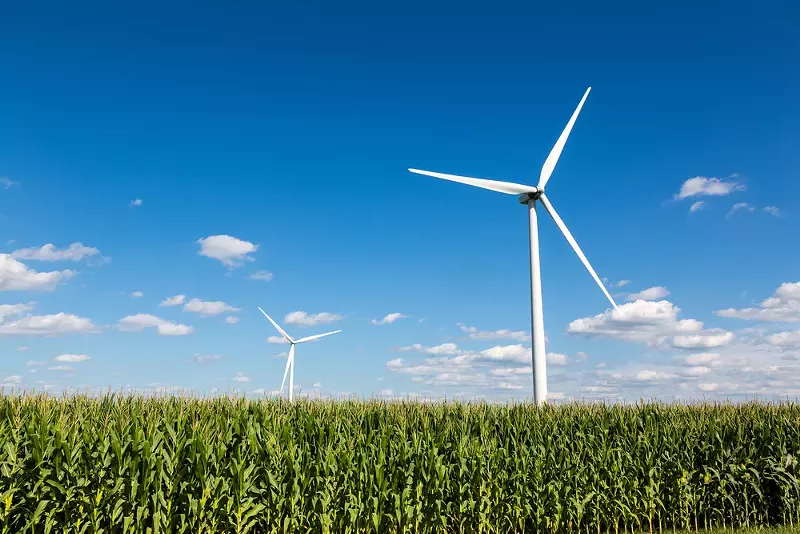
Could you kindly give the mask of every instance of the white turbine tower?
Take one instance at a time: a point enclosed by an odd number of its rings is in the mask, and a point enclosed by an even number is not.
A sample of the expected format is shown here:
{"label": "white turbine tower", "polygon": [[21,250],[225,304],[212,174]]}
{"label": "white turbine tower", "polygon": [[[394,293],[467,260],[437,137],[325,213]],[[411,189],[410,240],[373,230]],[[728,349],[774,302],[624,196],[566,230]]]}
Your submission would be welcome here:
{"label": "white turbine tower", "polygon": [[585,256],[572,235],[544,193],[545,187],[557,163],[571,130],[592,87],[587,90],[562,133],[554,145],[541,170],[539,182],[536,187],[514,183],[452,175],[414,169],[408,169],[412,172],[461,183],[498,192],[520,196],[519,202],[528,205],[531,267],[531,309],[532,331],[532,354],[534,377],[534,397],[537,404],[543,403],[547,395],[546,362],[539,248],[536,204],[538,200],[550,215],[584,265],[613,306],[619,312],[618,307]]}
{"label": "white turbine tower", "polygon": [[287,341],[290,345],[289,353],[285,370],[280,390],[281,394],[286,381],[287,374],[289,374],[289,401],[291,402],[293,398],[294,354],[295,356],[295,345],[305,342],[310,341],[326,336],[341,332],[341,330],[334,331],[316,335],[309,336],[296,340],[290,337],[264,310],[259,307],[259,310],[272,324]]}

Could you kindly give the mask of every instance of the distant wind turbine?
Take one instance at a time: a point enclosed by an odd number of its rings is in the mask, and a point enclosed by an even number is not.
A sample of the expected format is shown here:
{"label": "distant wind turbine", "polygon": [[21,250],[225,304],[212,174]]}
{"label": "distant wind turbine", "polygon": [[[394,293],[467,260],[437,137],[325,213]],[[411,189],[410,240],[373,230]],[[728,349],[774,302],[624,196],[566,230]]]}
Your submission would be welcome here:
{"label": "distant wind turbine", "polygon": [[290,347],[284,374],[280,390],[281,394],[285,384],[287,375],[289,375],[289,402],[292,402],[293,396],[294,357],[295,351],[295,345],[305,342],[310,341],[326,336],[341,332],[341,330],[334,331],[316,335],[309,336],[296,340],[290,337],[264,310],[259,307],[259,311],[266,317],[279,332],[289,343]]}
{"label": "distant wind turbine", "polygon": [[539,183],[536,187],[514,183],[452,175],[414,169],[407,169],[412,172],[452,181],[507,194],[520,195],[519,202],[528,206],[531,267],[531,310],[532,332],[532,354],[534,378],[534,396],[536,404],[541,404],[546,400],[547,392],[546,361],[540,264],[536,203],[539,201],[550,215],[584,265],[615,309],[619,312],[617,305],[588,261],[581,249],[545,194],[544,189],[557,163],[568,137],[590,91],[589,86],[577,107],[544,163],[540,175]]}

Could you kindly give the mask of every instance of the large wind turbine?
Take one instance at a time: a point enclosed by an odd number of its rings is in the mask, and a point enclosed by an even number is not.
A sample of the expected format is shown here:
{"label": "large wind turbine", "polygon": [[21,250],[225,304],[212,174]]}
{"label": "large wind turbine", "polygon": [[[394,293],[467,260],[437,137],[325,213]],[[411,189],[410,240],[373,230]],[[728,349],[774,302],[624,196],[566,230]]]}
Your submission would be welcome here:
{"label": "large wind turbine", "polygon": [[552,218],[584,265],[615,309],[620,310],[587,259],[570,232],[557,213],[545,194],[545,187],[557,163],[568,137],[590,91],[589,87],[574,112],[543,165],[538,185],[534,187],[515,183],[459,176],[414,169],[408,169],[412,172],[461,183],[506,194],[519,195],[519,202],[528,206],[529,220],[531,284],[532,355],[534,380],[534,397],[537,404],[544,403],[547,394],[545,338],[544,333],[538,229],[538,221],[536,209],[537,201],[541,203]]}
{"label": "large wind turbine", "polygon": [[288,372],[289,376],[289,394],[288,396],[290,403],[293,398],[293,386],[294,364],[295,345],[305,342],[310,341],[326,336],[341,332],[341,330],[334,331],[316,335],[309,336],[296,340],[290,337],[264,310],[259,307],[259,311],[266,317],[279,332],[290,344],[289,354],[280,390],[281,394],[285,383]]}

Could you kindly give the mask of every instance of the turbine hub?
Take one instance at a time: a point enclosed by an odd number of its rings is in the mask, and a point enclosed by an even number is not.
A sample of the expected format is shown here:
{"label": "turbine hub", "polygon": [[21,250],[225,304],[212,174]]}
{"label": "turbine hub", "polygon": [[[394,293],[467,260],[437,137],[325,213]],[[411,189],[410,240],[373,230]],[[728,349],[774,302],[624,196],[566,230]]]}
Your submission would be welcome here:
{"label": "turbine hub", "polygon": [[540,196],[544,193],[544,188],[533,187],[533,191],[526,193],[519,196],[519,202],[522,204],[527,204],[531,200],[538,200]]}

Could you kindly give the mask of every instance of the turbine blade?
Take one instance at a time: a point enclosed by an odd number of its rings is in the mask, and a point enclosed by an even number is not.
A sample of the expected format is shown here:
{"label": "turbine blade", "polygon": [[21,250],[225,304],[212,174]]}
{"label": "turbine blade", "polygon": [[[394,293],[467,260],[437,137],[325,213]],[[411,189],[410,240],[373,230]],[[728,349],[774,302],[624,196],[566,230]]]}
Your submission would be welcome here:
{"label": "turbine blade", "polygon": [[538,185],[538,189],[543,189],[546,185],[556,165],[570,133],[578,116],[591,89],[589,86],[584,95],[559,138],[547,158],[542,168]]}
{"label": "turbine blade", "polygon": [[515,195],[536,192],[538,188],[534,187],[515,183],[468,177],[446,174],[409,168],[410,172],[434,177],[446,180],[462,183],[485,189],[503,193]]}
{"label": "turbine blade", "polygon": [[620,311],[617,305],[590,264],[588,260],[582,251],[574,238],[547,198],[543,193],[539,198],[545,208],[551,216],[577,255],[606,296],[616,310]]}
{"label": "turbine blade", "polygon": [[286,381],[290,366],[294,356],[294,345],[291,345],[287,359],[287,361],[280,390],[281,394]]}
{"label": "turbine blade", "polygon": [[300,343],[313,340],[316,339],[326,336],[341,332],[341,330],[337,330],[331,332],[315,335],[309,336],[296,340],[295,343]]}
{"label": "turbine blade", "polygon": [[272,324],[279,332],[285,339],[291,343],[294,343],[293,339],[267,314],[264,310],[259,307],[258,308],[261,312]]}

